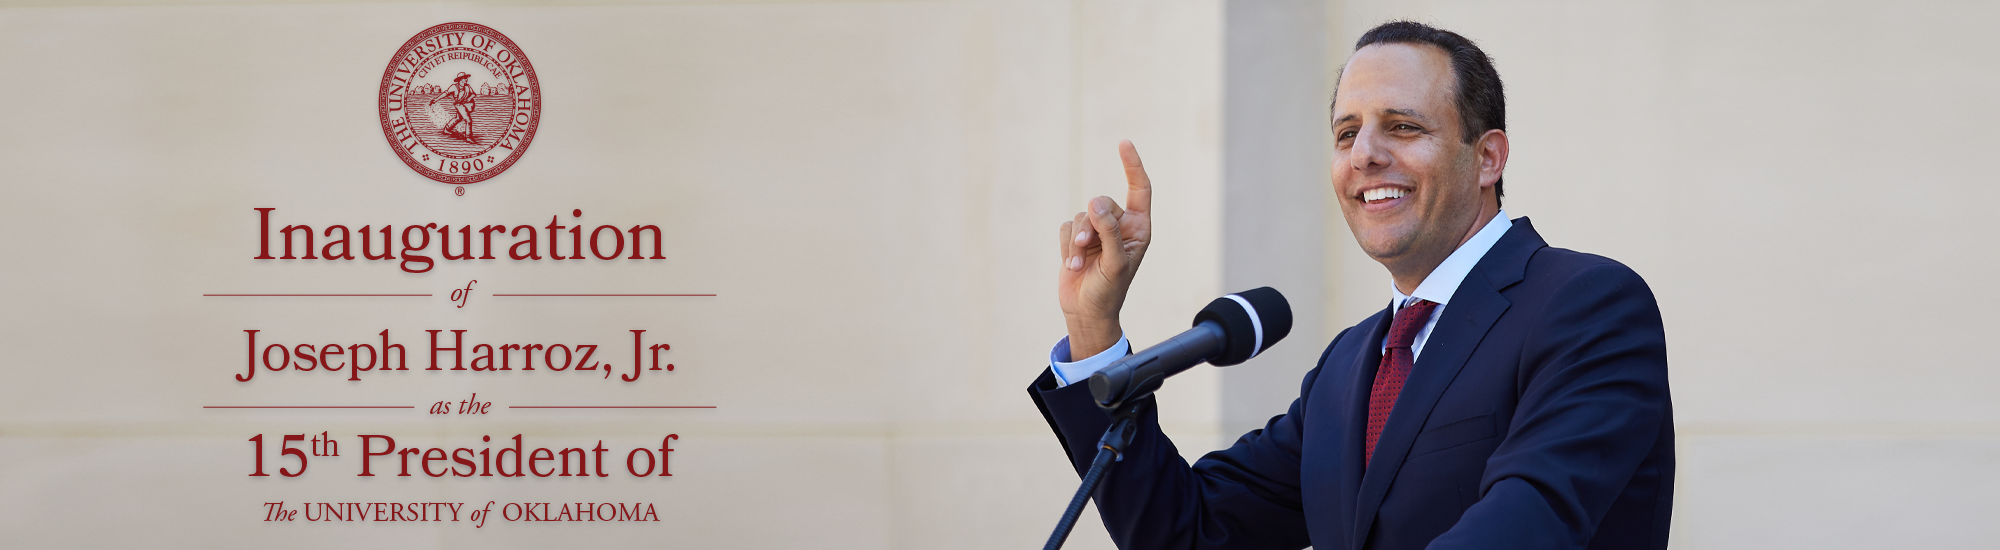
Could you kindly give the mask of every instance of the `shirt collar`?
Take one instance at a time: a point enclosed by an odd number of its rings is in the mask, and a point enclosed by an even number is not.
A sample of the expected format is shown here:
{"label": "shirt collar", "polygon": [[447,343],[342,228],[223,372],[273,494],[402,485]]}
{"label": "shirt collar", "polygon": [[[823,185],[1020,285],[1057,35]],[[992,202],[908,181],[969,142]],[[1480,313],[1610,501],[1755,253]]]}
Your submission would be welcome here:
{"label": "shirt collar", "polygon": [[1501,211],[1470,238],[1462,244],[1429,274],[1411,294],[1405,296],[1390,280],[1390,288],[1394,299],[1392,313],[1400,308],[1413,297],[1437,303],[1445,306],[1469,272],[1512,225],[1505,211]]}

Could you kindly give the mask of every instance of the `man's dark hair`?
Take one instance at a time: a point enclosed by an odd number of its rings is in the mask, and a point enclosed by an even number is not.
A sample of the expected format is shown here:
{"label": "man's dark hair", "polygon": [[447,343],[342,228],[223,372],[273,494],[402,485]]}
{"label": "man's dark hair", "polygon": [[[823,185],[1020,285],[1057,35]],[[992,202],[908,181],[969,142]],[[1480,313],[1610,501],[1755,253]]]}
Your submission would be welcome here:
{"label": "man's dark hair", "polygon": [[[1456,33],[1411,21],[1392,21],[1373,28],[1359,38],[1354,47],[1356,51],[1373,44],[1425,44],[1439,48],[1449,55],[1456,83],[1455,103],[1463,130],[1463,141],[1470,143],[1489,130],[1506,128],[1504,96],[1502,83],[1489,56],[1470,40]],[[1503,194],[1503,179],[1495,181],[1496,203]]]}

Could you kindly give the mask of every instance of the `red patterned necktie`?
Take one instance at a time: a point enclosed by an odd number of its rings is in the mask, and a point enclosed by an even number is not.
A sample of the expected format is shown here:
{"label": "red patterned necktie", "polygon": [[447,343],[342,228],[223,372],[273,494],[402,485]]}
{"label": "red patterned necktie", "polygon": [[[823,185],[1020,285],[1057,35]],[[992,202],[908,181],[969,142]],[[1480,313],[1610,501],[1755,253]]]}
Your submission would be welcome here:
{"label": "red patterned necktie", "polygon": [[1415,357],[1411,347],[1415,337],[1429,320],[1432,312],[1438,304],[1427,300],[1419,300],[1402,308],[1395,314],[1388,334],[1386,348],[1374,377],[1369,404],[1369,413],[1365,443],[1364,466],[1372,461],[1372,456],[1381,433],[1415,361]]}

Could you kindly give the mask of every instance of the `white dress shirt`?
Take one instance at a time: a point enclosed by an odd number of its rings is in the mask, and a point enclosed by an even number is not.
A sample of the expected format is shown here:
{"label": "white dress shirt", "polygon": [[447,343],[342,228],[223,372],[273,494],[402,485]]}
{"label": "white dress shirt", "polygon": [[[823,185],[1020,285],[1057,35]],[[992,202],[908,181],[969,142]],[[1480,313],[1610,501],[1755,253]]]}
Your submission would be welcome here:
{"label": "white dress shirt", "polygon": [[[1426,300],[1440,304],[1431,311],[1430,317],[1416,335],[1412,343],[1412,359],[1420,357],[1425,344],[1437,321],[1448,306],[1451,297],[1472,269],[1512,225],[1503,209],[1473,236],[1461,245],[1429,274],[1410,295],[1405,295],[1397,288],[1392,280],[1389,284],[1392,295],[1392,319],[1395,312],[1417,299]],[[1386,335],[1382,347],[1382,353],[1386,353]]]}
{"label": "white dress shirt", "polygon": [[[1469,272],[1512,225],[1505,211],[1501,211],[1469,239],[1461,245],[1429,274],[1411,294],[1405,295],[1390,281],[1392,296],[1392,315],[1415,298],[1439,303],[1412,342],[1413,357],[1420,356],[1429,335],[1449,303],[1450,299]],[[1131,345],[1123,334],[1112,347],[1081,361],[1065,361],[1071,358],[1067,336],[1052,349],[1050,360],[1051,370],[1061,386],[1086,379],[1092,374],[1130,353]],[[1386,353],[1386,336],[1381,345]]]}

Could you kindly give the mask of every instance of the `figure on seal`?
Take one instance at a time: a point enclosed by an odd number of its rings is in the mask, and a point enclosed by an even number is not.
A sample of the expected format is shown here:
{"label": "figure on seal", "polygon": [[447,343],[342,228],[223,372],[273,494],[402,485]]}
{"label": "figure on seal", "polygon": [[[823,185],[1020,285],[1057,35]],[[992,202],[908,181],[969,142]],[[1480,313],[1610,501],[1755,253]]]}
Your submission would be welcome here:
{"label": "figure on seal", "polygon": [[[475,94],[467,83],[470,74],[461,72],[454,79],[454,84],[441,95],[431,100],[428,104],[433,105],[440,99],[450,99],[454,109],[454,118],[440,129],[443,134],[476,144],[471,121],[472,112],[475,108]],[[463,132],[457,129],[461,123],[464,127]]]}

